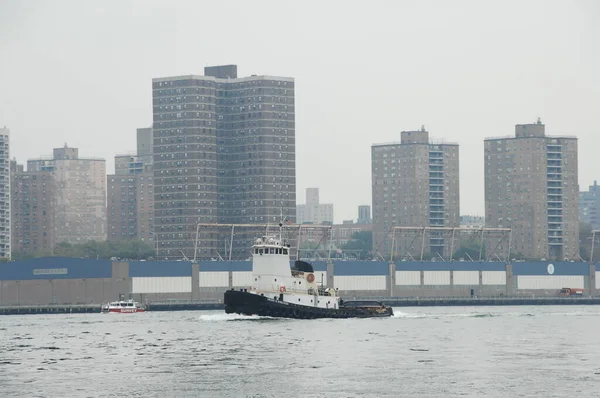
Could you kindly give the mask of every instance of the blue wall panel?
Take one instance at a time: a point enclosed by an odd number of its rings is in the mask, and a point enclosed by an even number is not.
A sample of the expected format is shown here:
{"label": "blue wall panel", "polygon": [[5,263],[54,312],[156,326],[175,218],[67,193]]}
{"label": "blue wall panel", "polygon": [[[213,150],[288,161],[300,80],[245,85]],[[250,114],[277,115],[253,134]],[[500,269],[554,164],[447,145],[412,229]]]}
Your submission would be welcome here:
{"label": "blue wall panel", "polygon": [[450,262],[424,262],[402,261],[396,263],[396,270],[399,271],[450,271],[448,270],[457,271],[477,271],[481,270],[486,271],[505,271],[506,267],[505,262],[462,262],[458,261]]}
{"label": "blue wall panel", "polygon": [[582,262],[553,262],[549,261],[541,262],[529,262],[515,262],[512,264],[513,270],[513,275],[550,275],[548,268],[551,263],[552,265],[553,271],[552,275],[583,275],[587,276],[589,273],[589,268],[588,263]]}
{"label": "blue wall panel", "polygon": [[200,272],[207,272],[230,271],[252,271],[252,261],[231,261],[212,261],[200,262],[199,266],[200,268]]}
{"label": "blue wall panel", "polygon": [[95,278],[112,278],[112,262],[108,260],[85,259],[54,257],[39,258],[17,261],[4,264],[0,264],[0,280],[15,280],[56,279]]}
{"label": "blue wall panel", "polygon": [[389,275],[389,265],[387,262],[377,261],[338,261],[334,263],[334,275],[338,276],[357,275]]}
{"label": "blue wall panel", "polygon": [[169,277],[192,276],[192,269],[191,262],[183,261],[129,261],[129,277]]}

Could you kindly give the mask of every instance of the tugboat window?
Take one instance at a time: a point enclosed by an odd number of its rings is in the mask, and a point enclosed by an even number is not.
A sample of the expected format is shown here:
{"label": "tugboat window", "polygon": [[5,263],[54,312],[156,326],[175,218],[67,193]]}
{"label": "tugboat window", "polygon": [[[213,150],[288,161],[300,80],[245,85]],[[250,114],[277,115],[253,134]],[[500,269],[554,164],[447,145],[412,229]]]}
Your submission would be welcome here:
{"label": "tugboat window", "polygon": [[286,255],[288,254],[288,250],[287,249],[283,249],[283,254],[287,254]]}

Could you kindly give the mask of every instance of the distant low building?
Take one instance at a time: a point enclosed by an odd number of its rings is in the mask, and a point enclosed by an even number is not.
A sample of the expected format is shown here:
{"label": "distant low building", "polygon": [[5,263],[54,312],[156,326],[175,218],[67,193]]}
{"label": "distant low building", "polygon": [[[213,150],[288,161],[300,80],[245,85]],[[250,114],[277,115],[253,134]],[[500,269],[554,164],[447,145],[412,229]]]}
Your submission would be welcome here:
{"label": "distant low building", "polygon": [[296,220],[298,224],[310,223],[315,224],[333,224],[333,204],[321,204],[319,201],[319,188],[306,188],[306,204],[301,204],[296,206]]}
{"label": "distant low building", "polygon": [[300,240],[300,245],[309,243],[314,244],[321,244],[321,247],[326,248],[330,248],[335,250],[341,248],[350,241],[355,233],[374,230],[372,224],[358,224],[351,222],[347,223],[345,222],[342,224],[332,224],[330,236],[328,239],[324,239],[321,231],[317,229],[308,229],[302,232]]}
{"label": "distant low building", "polygon": [[358,218],[357,223],[360,224],[370,224],[372,223],[371,212],[371,206],[367,205],[362,205],[358,206]]}
{"label": "distant low building", "polygon": [[463,215],[461,216],[460,217],[460,227],[463,228],[482,229],[485,225],[485,217],[481,216],[467,215]]}

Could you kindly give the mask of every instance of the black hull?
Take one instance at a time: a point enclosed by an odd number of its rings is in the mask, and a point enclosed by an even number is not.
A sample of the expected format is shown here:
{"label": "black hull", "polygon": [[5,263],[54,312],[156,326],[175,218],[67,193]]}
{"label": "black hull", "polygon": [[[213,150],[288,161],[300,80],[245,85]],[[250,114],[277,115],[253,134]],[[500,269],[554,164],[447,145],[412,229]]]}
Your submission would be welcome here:
{"label": "black hull", "polygon": [[362,318],[385,317],[393,316],[393,311],[390,307],[380,308],[371,308],[341,307],[338,309],[328,309],[311,307],[270,300],[263,296],[242,291],[229,290],[225,292],[224,296],[225,312],[246,315],[252,315],[287,318],[300,319],[339,318]]}

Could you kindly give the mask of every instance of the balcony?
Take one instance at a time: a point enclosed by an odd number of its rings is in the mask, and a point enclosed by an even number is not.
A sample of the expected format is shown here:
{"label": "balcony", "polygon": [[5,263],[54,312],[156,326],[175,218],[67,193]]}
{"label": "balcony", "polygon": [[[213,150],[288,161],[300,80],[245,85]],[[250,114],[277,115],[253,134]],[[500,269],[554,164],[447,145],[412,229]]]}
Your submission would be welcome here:
{"label": "balcony", "polygon": [[551,232],[551,231],[556,232],[560,232],[560,235],[562,235],[562,224],[552,223],[548,223],[548,231]]}
{"label": "balcony", "polygon": [[548,144],[547,147],[547,153],[559,153],[559,155],[562,151],[562,145],[558,144]]}
{"label": "balcony", "polygon": [[562,195],[554,195],[548,194],[547,198],[547,202],[550,203],[562,203]]}
{"label": "balcony", "polygon": [[548,181],[547,186],[549,188],[562,188],[562,181]]}

